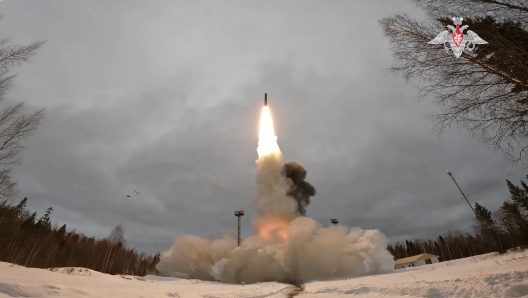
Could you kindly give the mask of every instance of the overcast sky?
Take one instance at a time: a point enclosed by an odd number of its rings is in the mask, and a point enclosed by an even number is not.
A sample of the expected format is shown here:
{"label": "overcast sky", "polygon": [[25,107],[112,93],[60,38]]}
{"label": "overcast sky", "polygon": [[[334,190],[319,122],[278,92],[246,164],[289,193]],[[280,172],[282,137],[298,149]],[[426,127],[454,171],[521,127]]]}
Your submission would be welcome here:
{"label": "overcast sky", "polygon": [[29,196],[29,207],[42,213],[49,206],[55,208],[51,219],[90,236],[105,237],[116,224],[123,223],[128,243],[148,252],[165,251],[176,235],[191,234],[212,238],[236,231],[235,209],[244,208],[243,235],[249,235],[255,188],[254,182],[258,121],[264,93],[268,94],[280,146],[287,161],[296,160],[308,169],[308,180],[319,191],[308,208],[308,215],[329,226],[332,216],[347,226],[381,230],[392,241],[436,236],[451,229],[469,230],[473,224],[471,211],[446,173],[451,170],[468,197],[495,210],[508,195],[505,179],[520,180],[522,175],[505,165],[503,157],[488,150],[479,141],[454,130],[441,139],[432,132],[433,124],[425,116],[435,109],[430,101],[418,102],[413,87],[385,70],[392,64],[389,46],[376,21],[399,11],[421,18],[421,12],[405,1],[388,0],[358,1],[198,1],[138,1],[7,0],[0,3],[0,35],[20,44],[43,40],[48,41],[31,62],[19,68],[15,86],[8,96],[10,101],[24,101],[30,110],[47,107],[46,119],[36,133],[26,141],[21,165],[15,168],[20,197]]}

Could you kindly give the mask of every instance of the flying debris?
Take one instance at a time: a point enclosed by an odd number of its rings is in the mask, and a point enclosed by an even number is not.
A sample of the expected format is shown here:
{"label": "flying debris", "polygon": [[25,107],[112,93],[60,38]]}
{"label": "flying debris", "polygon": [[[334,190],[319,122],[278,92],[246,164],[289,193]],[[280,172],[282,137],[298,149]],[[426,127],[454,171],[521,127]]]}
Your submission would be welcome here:
{"label": "flying debris", "polygon": [[134,188],[134,192],[137,194],[141,194],[138,192],[137,192]]}
{"label": "flying debris", "polygon": [[267,93],[265,93],[264,106],[267,106]]}

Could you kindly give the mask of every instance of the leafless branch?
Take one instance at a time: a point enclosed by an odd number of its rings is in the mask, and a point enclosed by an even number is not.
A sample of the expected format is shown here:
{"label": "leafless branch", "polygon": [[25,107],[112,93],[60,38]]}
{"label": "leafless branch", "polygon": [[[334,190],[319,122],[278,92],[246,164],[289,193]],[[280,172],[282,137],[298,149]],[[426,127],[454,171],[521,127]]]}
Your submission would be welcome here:
{"label": "leafless branch", "polygon": [[[40,124],[44,116],[45,111],[44,109],[28,114],[23,111],[23,102],[6,107],[0,111],[0,200],[13,198],[16,193],[16,189],[17,183],[11,179],[11,170],[10,165],[19,164],[19,156],[24,147],[21,142],[35,131]],[[17,46],[9,45],[9,39],[2,39],[0,42],[0,101],[4,98],[10,88],[11,88],[16,75],[12,73],[13,68],[29,60],[45,42],[37,42],[24,46]]]}
{"label": "leafless branch", "polygon": [[434,19],[445,17],[457,17],[472,18],[478,16],[492,15],[499,20],[505,19],[519,21],[517,20],[525,21],[528,13],[528,2],[525,0],[445,0],[441,1],[433,0],[409,0],[426,11],[428,15]]}
{"label": "leafless branch", "polygon": [[[389,39],[394,59],[394,64],[389,71],[401,75],[418,88],[420,100],[432,95],[438,110],[430,116],[436,123],[435,131],[440,134],[453,127],[465,129],[494,149],[502,152],[513,164],[527,166],[528,162],[527,124],[528,120],[528,67],[526,47],[519,47],[497,32],[487,32],[486,36],[492,55],[500,55],[507,58],[497,64],[497,58],[492,64],[489,57],[472,57],[464,53],[460,59],[455,59],[452,53],[446,53],[442,45],[434,46],[426,43],[444,29],[439,22],[419,22],[401,14],[386,18],[380,21],[384,34]],[[433,1],[418,1],[412,1],[428,8]],[[478,54],[480,49],[474,50]]]}

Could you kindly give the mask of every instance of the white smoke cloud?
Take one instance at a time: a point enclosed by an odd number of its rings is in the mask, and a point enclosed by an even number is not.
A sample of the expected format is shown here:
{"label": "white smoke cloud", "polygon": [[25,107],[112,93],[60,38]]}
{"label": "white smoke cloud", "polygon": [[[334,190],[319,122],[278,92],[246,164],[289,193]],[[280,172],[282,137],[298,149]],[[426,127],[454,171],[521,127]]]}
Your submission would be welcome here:
{"label": "white smoke cloud", "polygon": [[163,276],[184,276],[195,279],[214,280],[226,283],[247,283],[273,281],[285,282],[300,281],[304,282],[375,274],[389,272],[394,269],[393,256],[386,250],[388,242],[385,236],[378,230],[364,230],[357,228],[349,229],[343,226],[324,227],[315,220],[296,214],[297,202],[293,198],[286,195],[294,183],[284,175],[281,153],[262,156],[257,162],[257,173],[256,177],[257,187],[256,207],[258,217],[254,224],[258,231],[260,219],[272,216],[286,217],[289,221],[287,242],[265,241],[258,235],[253,235],[243,240],[240,247],[237,247],[237,240],[234,236],[228,235],[213,241],[195,236],[186,236],[175,239],[171,248],[163,254],[156,268]]}
{"label": "white smoke cloud", "polygon": [[186,236],[175,239],[171,248],[161,255],[160,261],[156,267],[160,274],[168,276],[217,281],[228,283],[248,283],[272,281],[296,283],[383,273],[394,270],[394,258],[387,250],[387,238],[378,230],[349,229],[343,226],[324,227],[316,221],[303,215],[311,196],[315,195],[315,190],[312,185],[304,181],[307,171],[298,163],[283,164],[282,155],[277,143],[270,112],[268,107],[264,107],[262,111],[259,138],[256,180],[257,192],[255,203],[257,217],[253,223],[256,234],[246,238],[238,248],[236,238],[228,234],[219,239],[212,241],[195,236]]}

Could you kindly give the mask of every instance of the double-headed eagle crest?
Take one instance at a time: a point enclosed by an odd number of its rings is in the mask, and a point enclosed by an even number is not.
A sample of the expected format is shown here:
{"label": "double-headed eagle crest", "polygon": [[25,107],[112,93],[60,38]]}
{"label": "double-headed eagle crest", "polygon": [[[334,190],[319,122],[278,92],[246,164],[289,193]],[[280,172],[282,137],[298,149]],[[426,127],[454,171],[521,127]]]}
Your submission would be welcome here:
{"label": "double-headed eagle crest", "polygon": [[475,44],[489,44],[481,38],[474,32],[470,30],[467,31],[467,34],[463,34],[464,30],[470,26],[466,25],[460,27],[464,18],[458,17],[452,19],[456,27],[450,26],[452,25],[447,25],[447,28],[453,32],[451,33],[447,30],[445,30],[439,34],[432,40],[427,43],[430,44],[443,44],[446,52],[449,52],[449,48],[451,49],[455,57],[459,58],[463,52],[471,55],[471,53],[475,48]]}

